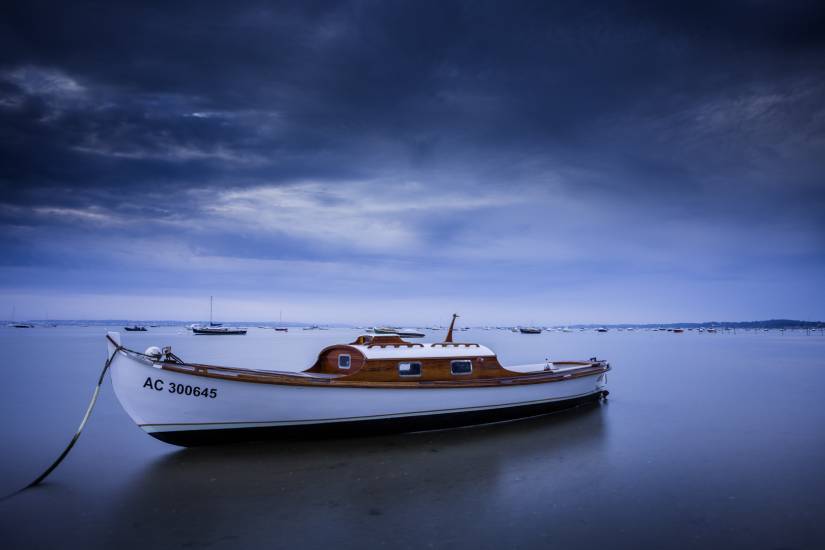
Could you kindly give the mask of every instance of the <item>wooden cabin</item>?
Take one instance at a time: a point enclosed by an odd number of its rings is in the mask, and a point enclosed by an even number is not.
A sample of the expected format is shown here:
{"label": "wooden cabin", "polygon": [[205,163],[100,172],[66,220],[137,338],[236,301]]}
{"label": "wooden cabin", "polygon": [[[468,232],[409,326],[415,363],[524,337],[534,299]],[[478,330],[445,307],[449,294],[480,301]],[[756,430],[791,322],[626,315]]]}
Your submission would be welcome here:
{"label": "wooden cabin", "polygon": [[419,343],[407,342],[397,335],[362,335],[350,344],[335,345],[322,349],[316,362],[306,373],[344,377],[352,381],[388,382],[439,381],[485,379],[515,375],[512,371],[505,370],[500,364],[494,352],[488,348],[479,344],[446,342],[432,343]]}

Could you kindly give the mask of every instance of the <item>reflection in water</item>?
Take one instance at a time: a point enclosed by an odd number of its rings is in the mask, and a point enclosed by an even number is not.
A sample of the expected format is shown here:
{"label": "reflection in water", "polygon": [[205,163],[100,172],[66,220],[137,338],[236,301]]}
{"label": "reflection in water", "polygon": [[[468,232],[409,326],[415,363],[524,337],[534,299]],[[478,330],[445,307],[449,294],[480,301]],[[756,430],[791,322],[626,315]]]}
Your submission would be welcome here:
{"label": "reflection in water", "polygon": [[[261,544],[269,541],[288,546],[327,546],[331,536],[420,547],[456,536],[465,544],[474,539],[483,546],[485,537],[494,537],[499,515],[524,508],[519,490],[536,480],[556,477],[574,465],[564,463],[570,455],[598,458],[603,448],[605,425],[602,405],[595,404],[547,416],[513,422],[457,430],[357,439],[291,442],[195,448],[178,451],[154,461],[113,499],[115,514],[110,523],[111,547],[138,537],[145,543],[163,545]],[[175,522],[159,531],[153,525]]]}

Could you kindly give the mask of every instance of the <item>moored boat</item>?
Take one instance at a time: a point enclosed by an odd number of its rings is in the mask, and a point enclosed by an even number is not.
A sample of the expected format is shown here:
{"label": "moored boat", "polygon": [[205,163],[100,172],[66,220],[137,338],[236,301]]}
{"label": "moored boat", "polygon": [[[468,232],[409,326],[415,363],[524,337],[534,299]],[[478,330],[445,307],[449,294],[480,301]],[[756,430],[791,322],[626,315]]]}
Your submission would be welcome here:
{"label": "moored boat", "polygon": [[538,415],[600,399],[607,394],[606,377],[610,364],[601,360],[550,362],[503,367],[492,350],[479,344],[452,342],[453,325],[442,343],[410,343],[395,335],[360,335],[351,343],[330,346],[321,350],[315,363],[303,372],[267,371],[189,363],[174,355],[170,348],[151,347],[142,353],[122,347],[118,333],[107,333],[113,385],[119,401],[136,424],[159,440],[184,446],[204,443],[272,437],[409,431],[469,425]]}
{"label": "moored boat", "polygon": [[147,327],[138,325],[132,325],[134,326],[130,326],[124,327],[124,330],[130,332],[143,332],[147,331]]}
{"label": "moored boat", "polygon": [[15,315],[16,309],[13,305],[12,310],[11,322],[7,326],[11,328],[34,328],[34,325],[30,323],[18,322],[15,321]]}
{"label": "moored boat", "polygon": [[519,332],[523,334],[540,334],[543,332],[541,328],[535,327],[519,327]]}
{"label": "moored boat", "polygon": [[246,329],[234,327],[214,326],[192,326],[192,332],[196,335],[244,335],[248,332]]}
{"label": "moored boat", "polygon": [[248,332],[245,328],[231,327],[226,327],[221,323],[217,323],[213,322],[213,297],[210,295],[210,317],[208,325],[204,325],[194,324],[190,326],[190,330],[196,335],[244,335]]}
{"label": "moored boat", "polygon": [[426,335],[424,333],[413,329],[406,329],[391,327],[372,327],[371,332],[375,334],[390,335],[396,335],[401,337],[418,338],[422,338]]}

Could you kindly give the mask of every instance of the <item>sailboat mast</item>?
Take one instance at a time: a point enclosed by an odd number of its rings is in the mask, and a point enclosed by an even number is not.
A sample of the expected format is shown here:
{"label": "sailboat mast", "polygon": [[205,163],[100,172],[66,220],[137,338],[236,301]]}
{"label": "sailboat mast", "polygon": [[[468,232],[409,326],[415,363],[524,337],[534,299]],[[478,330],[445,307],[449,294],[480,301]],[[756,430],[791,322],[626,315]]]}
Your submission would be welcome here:
{"label": "sailboat mast", "polygon": [[213,321],[213,296],[210,296],[210,326],[212,325]]}

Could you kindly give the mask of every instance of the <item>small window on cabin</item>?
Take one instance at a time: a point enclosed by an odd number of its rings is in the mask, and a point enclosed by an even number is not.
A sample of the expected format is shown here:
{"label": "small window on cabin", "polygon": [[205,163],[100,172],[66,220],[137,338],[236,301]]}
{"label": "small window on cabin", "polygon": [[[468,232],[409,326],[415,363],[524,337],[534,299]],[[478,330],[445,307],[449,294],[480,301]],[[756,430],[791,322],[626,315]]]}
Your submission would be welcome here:
{"label": "small window on cabin", "polygon": [[399,376],[421,376],[421,362],[401,362],[398,366]]}
{"label": "small window on cabin", "polygon": [[451,362],[451,373],[454,375],[471,374],[472,370],[472,361],[468,360],[455,360]]}
{"label": "small window on cabin", "polygon": [[338,357],[338,369],[349,369],[351,364],[351,359],[350,355],[346,354],[340,354]]}

